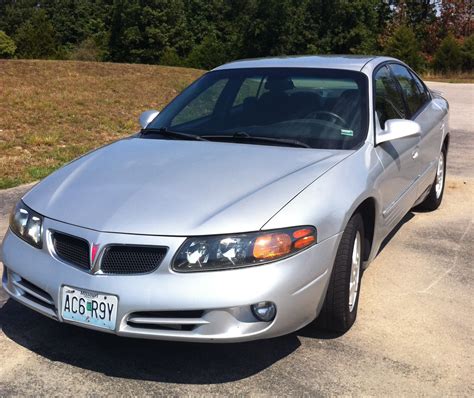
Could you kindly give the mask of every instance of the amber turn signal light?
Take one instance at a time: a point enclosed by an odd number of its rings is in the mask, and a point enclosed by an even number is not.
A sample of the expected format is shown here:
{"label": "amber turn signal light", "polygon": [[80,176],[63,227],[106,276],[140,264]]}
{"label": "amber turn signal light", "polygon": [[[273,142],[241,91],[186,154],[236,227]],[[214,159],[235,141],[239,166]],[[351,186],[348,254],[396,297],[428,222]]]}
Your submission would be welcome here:
{"label": "amber turn signal light", "polygon": [[309,235],[311,236],[306,236],[295,241],[294,243],[294,247],[297,249],[302,249],[312,244],[316,241],[316,239],[314,235]]}
{"label": "amber turn signal light", "polygon": [[300,227],[266,233],[257,237],[255,240],[253,247],[253,255],[256,260],[272,260],[287,256],[312,245],[312,244],[316,243],[316,229],[313,227]]}
{"label": "amber turn signal light", "polygon": [[293,238],[297,239],[311,235],[314,233],[314,230],[309,228],[301,228],[303,229],[299,229],[293,232]]}

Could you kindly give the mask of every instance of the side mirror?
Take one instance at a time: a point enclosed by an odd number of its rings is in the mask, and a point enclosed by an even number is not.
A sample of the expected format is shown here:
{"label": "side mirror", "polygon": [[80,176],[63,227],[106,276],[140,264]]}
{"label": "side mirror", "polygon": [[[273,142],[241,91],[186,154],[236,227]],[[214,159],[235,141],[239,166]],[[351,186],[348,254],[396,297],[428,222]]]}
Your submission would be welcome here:
{"label": "side mirror", "polygon": [[153,110],[147,110],[140,115],[139,120],[140,125],[142,129],[145,129],[151,121],[157,117],[159,113],[159,111]]}
{"label": "side mirror", "polygon": [[385,130],[379,131],[376,138],[377,144],[402,138],[418,136],[421,134],[421,126],[416,122],[410,120],[400,119],[393,119],[385,121]]}

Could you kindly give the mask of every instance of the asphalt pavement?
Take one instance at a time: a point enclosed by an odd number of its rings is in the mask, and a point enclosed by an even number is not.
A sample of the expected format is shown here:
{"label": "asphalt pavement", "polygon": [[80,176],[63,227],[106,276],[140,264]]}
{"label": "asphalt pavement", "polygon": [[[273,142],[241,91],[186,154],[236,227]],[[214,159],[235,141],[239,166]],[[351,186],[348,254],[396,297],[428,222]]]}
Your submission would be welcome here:
{"label": "asphalt pavement", "polygon": [[[343,336],[329,335],[310,327],[281,338],[247,343],[218,345],[193,344],[127,339],[58,323],[41,316],[9,299],[0,288],[0,396],[77,395],[244,395],[278,396],[289,395],[326,396],[332,395],[381,396],[473,396],[474,348],[473,294],[474,214],[474,85],[430,83],[431,87],[443,92],[451,104],[451,145],[448,161],[447,185],[443,204],[438,211],[431,213],[410,212],[392,233],[378,256],[364,274],[357,323]],[[6,228],[8,211],[28,187],[0,191],[0,235]]]}

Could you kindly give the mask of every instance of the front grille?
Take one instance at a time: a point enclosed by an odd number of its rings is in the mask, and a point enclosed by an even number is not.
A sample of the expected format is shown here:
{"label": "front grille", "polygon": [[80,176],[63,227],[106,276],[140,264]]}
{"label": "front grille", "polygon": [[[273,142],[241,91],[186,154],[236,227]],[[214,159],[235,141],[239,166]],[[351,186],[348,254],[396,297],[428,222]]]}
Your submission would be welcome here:
{"label": "front grille", "polygon": [[53,243],[55,251],[58,257],[67,262],[86,269],[90,269],[89,243],[86,240],[61,233],[55,232],[52,236]]}
{"label": "front grille", "polygon": [[162,247],[127,246],[109,246],[105,252],[101,264],[101,272],[108,274],[139,274],[152,272],[158,268],[166,254],[167,249]]}

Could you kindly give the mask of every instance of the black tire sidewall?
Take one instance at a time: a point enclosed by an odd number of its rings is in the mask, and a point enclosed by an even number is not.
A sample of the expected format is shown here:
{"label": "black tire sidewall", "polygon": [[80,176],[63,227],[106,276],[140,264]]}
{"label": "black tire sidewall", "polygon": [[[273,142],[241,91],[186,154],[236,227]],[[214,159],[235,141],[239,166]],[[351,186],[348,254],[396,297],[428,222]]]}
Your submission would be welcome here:
{"label": "black tire sidewall", "polygon": [[437,170],[438,164],[437,162],[436,173],[433,182],[428,195],[423,202],[418,205],[414,210],[429,211],[434,211],[440,206],[443,199],[445,189],[446,181],[447,159],[447,151],[445,147],[441,150],[440,156],[442,153],[444,162],[443,165],[443,185],[441,193],[438,199],[436,196],[436,192]]}
{"label": "black tire sidewall", "polygon": [[[320,316],[320,325],[324,328],[330,331],[343,333],[350,329],[356,318],[361,288],[361,281],[363,270],[362,263],[364,256],[365,239],[363,218],[358,212],[352,216],[347,224],[340,240],[329,282],[324,304]],[[353,310],[349,311],[349,292],[350,278],[352,266],[352,254],[357,230],[360,234],[361,244],[361,267],[359,275],[359,283],[358,292]]]}
{"label": "black tire sidewall", "polygon": [[[349,289],[350,279],[352,267],[352,262],[350,261],[346,263],[347,271],[347,279],[346,292],[347,296],[346,305],[346,314],[348,327],[352,326],[355,321],[357,314],[360,295],[361,287],[361,281],[363,270],[364,244],[365,240],[364,227],[362,216],[360,214],[356,214],[350,219],[354,224],[354,229],[350,235],[350,247],[353,248],[356,235],[358,230],[360,234],[361,246],[361,253],[359,279],[358,290],[354,307],[352,311],[350,311],[349,306]],[[349,257],[352,259],[352,256]]]}
{"label": "black tire sidewall", "polygon": [[439,207],[442,201],[444,195],[446,180],[446,160],[447,162],[446,152],[444,148],[441,153],[443,157],[443,181],[442,190],[440,195],[439,198],[436,198],[436,181],[437,177],[435,177],[435,181],[433,186],[435,198],[436,200],[436,207]]}

